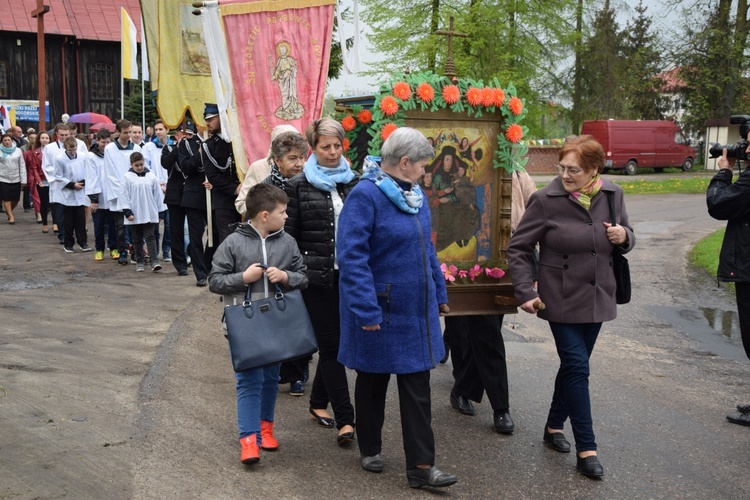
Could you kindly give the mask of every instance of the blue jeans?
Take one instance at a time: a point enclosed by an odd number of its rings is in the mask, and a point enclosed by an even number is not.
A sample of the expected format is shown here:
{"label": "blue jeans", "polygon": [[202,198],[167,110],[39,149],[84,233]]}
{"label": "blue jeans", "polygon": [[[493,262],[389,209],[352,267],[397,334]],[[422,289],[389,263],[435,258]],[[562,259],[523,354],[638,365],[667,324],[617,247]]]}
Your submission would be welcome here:
{"label": "blue jeans", "polygon": [[[115,227],[114,218],[110,210],[98,208],[95,212],[92,213],[92,218],[94,227],[95,243],[95,249],[98,251],[104,251],[108,246],[111,250],[117,248],[115,232]],[[105,247],[105,228],[108,228],[108,232],[107,237],[108,241]]]}
{"label": "blue jeans", "polygon": [[565,421],[569,416],[574,436],[577,452],[597,450],[593,429],[589,391],[589,360],[601,327],[602,323],[588,323],[574,324],[549,322],[555,341],[561,364],[556,377],[553,397],[548,417],[547,424],[551,429],[563,429]]}
{"label": "blue jeans", "polygon": [[237,407],[239,434],[240,439],[252,434],[256,434],[258,444],[261,444],[260,427],[260,420],[273,421],[277,394],[278,390],[280,363],[272,366],[235,373],[237,398]]}

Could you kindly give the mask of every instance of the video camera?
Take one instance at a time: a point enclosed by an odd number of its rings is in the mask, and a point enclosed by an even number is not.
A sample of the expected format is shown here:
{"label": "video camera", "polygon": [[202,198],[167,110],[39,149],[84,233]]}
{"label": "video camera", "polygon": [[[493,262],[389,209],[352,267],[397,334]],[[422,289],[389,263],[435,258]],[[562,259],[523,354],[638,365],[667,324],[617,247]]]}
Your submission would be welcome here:
{"label": "video camera", "polygon": [[709,158],[716,158],[721,157],[723,153],[723,149],[727,149],[727,158],[735,158],[738,160],[747,161],[748,157],[746,150],[748,146],[748,133],[750,129],[750,115],[732,115],[730,118],[730,124],[736,125],[740,125],[740,135],[742,139],[733,145],[722,145],[718,143],[711,143],[709,151]]}

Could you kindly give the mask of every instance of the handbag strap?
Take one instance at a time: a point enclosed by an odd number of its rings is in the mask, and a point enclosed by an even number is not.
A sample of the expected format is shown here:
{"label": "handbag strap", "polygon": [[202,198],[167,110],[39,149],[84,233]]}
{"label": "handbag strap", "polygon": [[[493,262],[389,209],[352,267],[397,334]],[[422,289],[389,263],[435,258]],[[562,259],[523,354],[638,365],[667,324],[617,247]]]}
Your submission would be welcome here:
{"label": "handbag strap", "polygon": [[[243,304],[246,307],[250,305],[252,301],[251,300],[251,291],[252,287],[248,285]],[[276,291],[274,297],[277,300],[283,299],[284,294],[277,282],[276,283],[274,284]]]}
{"label": "handbag strap", "polygon": [[609,203],[610,217],[612,226],[617,226],[616,219],[615,211],[614,196],[614,192],[607,192],[608,202]]}

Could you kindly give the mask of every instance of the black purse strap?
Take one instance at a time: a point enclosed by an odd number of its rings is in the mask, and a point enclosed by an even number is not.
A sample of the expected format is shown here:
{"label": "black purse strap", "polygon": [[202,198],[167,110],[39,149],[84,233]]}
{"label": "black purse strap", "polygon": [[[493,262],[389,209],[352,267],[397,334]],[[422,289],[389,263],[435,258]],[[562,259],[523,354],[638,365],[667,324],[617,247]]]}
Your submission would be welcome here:
{"label": "black purse strap", "polygon": [[616,219],[615,211],[614,196],[614,192],[607,192],[608,202],[609,203],[610,217],[612,226],[617,226]]}
{"label": "black purse strap", "polygon": [[[251,289],[252,287],[248,285],[243,304],[243,306],[247,307],[252,304],[251,297]],[[274,284],[276,291],[274,297],[277,301],[283,299],[284,295],[283,291],[282,291],[277,282]]]}

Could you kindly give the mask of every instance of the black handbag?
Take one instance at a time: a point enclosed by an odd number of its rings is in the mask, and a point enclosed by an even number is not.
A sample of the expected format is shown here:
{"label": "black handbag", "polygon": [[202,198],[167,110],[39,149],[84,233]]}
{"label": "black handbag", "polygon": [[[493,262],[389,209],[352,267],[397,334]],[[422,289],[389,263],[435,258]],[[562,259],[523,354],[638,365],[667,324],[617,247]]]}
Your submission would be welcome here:
{"label": "black handbag", "polygon": [[229,305],[224,308],[224,319],[233,367],[238,372],[272,365],[297,358],[309,356],[318,350],[313,327],[301,294],[299,290],[283,292],[277,284],[275,296],[252,301],[249,286],[243,304]]}
{"label": "black handbag", "polygon": [[[616,304],[626,304],[630,302],[631,298],[631,284],[629,264],[625,256],[616,250],[613,250],[613,268],[616,284]],[[609,203],[611,224],[617,226],[614,205],[614,193],[608,192],[607,194]]]}

